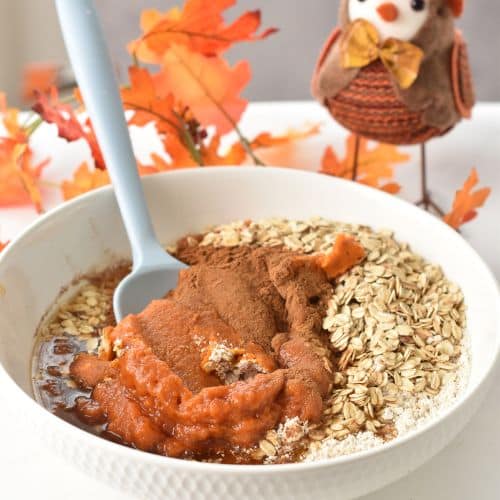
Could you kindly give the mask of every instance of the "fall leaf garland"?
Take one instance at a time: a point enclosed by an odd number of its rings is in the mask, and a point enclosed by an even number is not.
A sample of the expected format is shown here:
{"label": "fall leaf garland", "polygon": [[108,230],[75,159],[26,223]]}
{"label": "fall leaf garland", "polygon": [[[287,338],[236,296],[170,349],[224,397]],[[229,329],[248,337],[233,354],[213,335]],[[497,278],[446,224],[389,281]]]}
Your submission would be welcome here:
{"label": "fall leaf garland", "polygon": [[[187,0],[182,10],[174,8],[163,14],[156,11],[144,11],[141,21],[144,35],[129,46],[135,60],[157,64],[157,71],[136,66],[130,67],[130,86],[122,88],[123,107],[133,113],[129,124],[141,126],[152,121],[163,142],[168,166],[173,168],[215,164],[241,164],[249,154],[257,165],[261,163],[255,154],[251,143],[238,129],[238,122],[248,103],[239,95],[250,80],[250,67],[244,60],[231,67],[220,55],[237,42],[262,40],[276,31],[273,27],[257,35],[260,24],[260,11],[248,12],[229,25],[224,22],[223,12],[235,4],[235,0],[217,0],[208,4],[199,0]],[[60,102],[56,90],[52,88],[49,94],[38,92],[33,109],[45,122],[57,125],[59,136],[69,141],[83,139],[88,143],[97,169],[105,169],[104,161],[90,122],[81,122],[69,104]],[[235,130],[241,146],[234,144],[223,154],[214,148],[221,143],[221,136]],[[152,159],[154,165],[141,168],[141,174],[166,170],[157,157]],[[212,137],[208,137],[207,128],[212,129]]]}
{"label": "fall leaf garland", "polygon": [[[142,35],[128,45],[134,63],[129,69],[129,84],[121,89],[123,104],[128,113],[130,125],[143,126],[152,122],[163,145],[163,154],[152,154],[148,163],[138,163],[139,174],[147,175],[183,168],[218,165],[241,165],[249,159],[258,165],[263,164],[256,153],[261,149],[284,145],[319,133],[319,126],[313,126],[276,136],[264,131],[252,139],[246,137],[239,128],[239,121],[248,104],[241,94],[252,77],[248,61],[240,61],[231,66],[223,56],[236,43],[262,41],[278,30],[271,28],[259,32],[261,21],[260,11],[245,12],[231,23],[225,23],[224,12],[236,4],[236,0],[186,0],[182,8],[173,8],[164,13],[154,10],[145,10],[141,17]],[[0,92],[0,113],[5,135],[0,138],[0,207],[32,204],[39,212],[43,210],[40,177],[49,160],[35,164],[29,144],[30,137],[42,122],[55,124],[59,136],[69,142],[83,140],[88,144],[94,163],[83,163],[74,172],[72,177],[61,184],[62,197],[66,200],[110,183],[105,163],[90,121],[82,118],[67,101],[62,101],[53,85],[57,77],[57,68],[49,65],[39,65],[26,69],[23,89],[25,100],[35,95],[34,110],[39,118],[29,118],[24,126],[19,125],[19,111],[7,107],[5,95]],[[396,166],[408,161],[409,157],[393,145],[375,144],[361,138],[359,149],[358,182],[394,194],[402,188],[393,180]],[[455,229],[473,219],[490,194],[488,187],[473,191],[478,182],[477,172],[473,170],[469,178],[457,193],[451,212],[443,219]],[[351,180],[356,138],[352,135],[347,138],[345,155],[342,159],[331,146],[325,149],[319,172]],[[222,147],[223,136],[232,131],[237,140]],[[73,97],[83,105],[77,88]],[[141,67],[142,62],[153,66]]]}
{"label": "fall leaf garland", "polygon": [[[127,47],[137,63],[143,62],[158,65],[158,72],[150,74],[154,82],[156,99],[160,99],[175,96],[173,105],[180,125],[179,140],[169,138],[164,141],[166,154],[173,159],[173,164],[179,164],[172,153],[178,153],[185,158],[185,153],[177,148],[171,151],[169,145],[183,145],[197,165],[206,165],[211,163],[210,159],[202,157],[204,152],[213,150],[202,141],[207,139],[207,128],[214,128],[216,138],[211,144],[220,142],[219,136],[234,131],[248,156],[257,164],[263,164],[256,155],[250,141],[241,132],[237,123],[249,103],[240,95],[252,77],[248,61],[241,61],[231,66],[221,55],[236,43],[262,40],[276,32],[276,28],[269,28],[258,34],[261,22],[260,11],[246,12],[230,24],[226,24],[224,18],[225,11],[236,4],[236,0],[215,0],[208,2],[201,0],[187,0],[182,9],[174,8],[163,14],[155,10],[146,10],[141,17],[142,36]],[[229,157],[233,156],[234,148],[229,148]],[[184,116],[184,112],[190,117],[187,121]]]}

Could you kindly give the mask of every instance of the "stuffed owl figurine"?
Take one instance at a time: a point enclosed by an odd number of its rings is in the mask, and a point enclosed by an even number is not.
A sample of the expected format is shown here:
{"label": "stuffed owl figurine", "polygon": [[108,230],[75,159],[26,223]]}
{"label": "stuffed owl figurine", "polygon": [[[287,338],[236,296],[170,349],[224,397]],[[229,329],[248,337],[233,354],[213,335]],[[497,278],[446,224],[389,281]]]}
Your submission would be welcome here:
{"label": "stuffed owl figurine", "polygon": [[[464,0],[340,0],[340,24],[329,37],[320,55],[312,81],[312,94],[328,108],[332,116],[342,125],[358,136],[382,142],[401,145],[422,144],[434,137],[444,135],[462,119],[470,116],[475,99],[466,46],[459,31],[455,29],[454,20],[462,14]],[[423,204],[427,207],[432,203],[424,183]],[[425,181],[425,151],[422,147],[423,177]]]}

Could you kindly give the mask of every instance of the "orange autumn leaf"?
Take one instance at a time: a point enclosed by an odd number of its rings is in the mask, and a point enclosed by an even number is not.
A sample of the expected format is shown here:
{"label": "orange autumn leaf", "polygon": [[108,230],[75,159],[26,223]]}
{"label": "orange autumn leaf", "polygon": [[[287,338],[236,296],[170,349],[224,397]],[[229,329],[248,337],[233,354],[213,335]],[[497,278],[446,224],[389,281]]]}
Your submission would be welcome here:
{"label": "orange autumn leaf", "polygon": [[86,163],[82,163],[73,174],[73,178],[70,180],[63,181],[61,188],[63,199],[66,201],[85,193],[104,186],[110,184],[110,179],[107,171],[96,169],[91,170]]}
{"label": "orange autumn leaf", "polygon": [[155,82],[150,72],[146,69],[133,66],[129,68],[130,87],[121,89],[121,95],[125,109],[134,111],[133,117],[129,120],[129,124],[139,126],[143,126],[153,120],[159,133],[178,132],[179,126],[178,120],[174,113],[174,100],[173,96],[169,94],[164,97],[160,97],[155,86]]}
{"label": "orange autumn leaf", "polygon": [[241,143],[239,142],[233,144],[223,153],[220,152],[221,137],[218,135],[214,135],[208,144],[203,145],[201,152],[204,163],[207,166],[222,166],[239,165],[245,161],[247,155],[245,150]]}
{"label": "orange autumn leaf", "polygon": [[13,139],[3,137],[0,141],[0,207],[22,206],[29,204],[33,204],[38,213],[43,212],[42,199],[38,184],[43,168],[47,165],[48,160],[42,162],[38,164],[33,164],[33,154],[30,148],[25,144],[20,143]]}
{"label": "orange autumn leaf", "polygon": [[321,172],[326,174],[338,177],[346,178],[349,171],[349,167],[345,165],[346,161],[339,161],[336,153],[332,146],[328,146],[325,151],[323,155],[322,161]]}
{"label": "orange autumn leaf", "polygon": [[19,110],[15,108],[5,108],[4,110],[0,109],[0,113],[3,113],[2,122],[7,133],[8,137],[14,140],[19,143],[25,143],[27,140],[26,134],[26,130],[22,127],[21,122],[19,118]]}
{"label": "orange autumn leaf", "polygon": [[[203,157],[206,165],[241,165],[247,158],[247,152],[241,142],[234,143],[222,153],[219,153],[221,138],[216,135],[212,140],[207,148],[202,148]],[[290,144],[291,142],[311,137],[319,132],[319,125],[313,125],[302,130],[298,129],[291,129],[281,135],[273,135],[268,132],[262,132],[249,141],[249,147],[255,151],[262,149]]]}
{"label": "orange autumn leaf", "polygon": [[325,272],[329,279],[334,279],[340,276],[359,263],[365,258],[365,250],[357,241],[354,237],[341,233],[336,238],[332,249],[328,254],[319,256],[318,261],[320,266]]}
{"label": "orange autumn leaf", "polygon": [[175,135],[170,135],[168,140],[165,145],[166,151],[170,151],[171,156],[170,161],[153,152],[150,157],[153,163],[147,165],[141,164],[138,165],[140,175],[147,175],[171,171],[177,169],[198,167],[199,166],[192,158],[188,150],[184,147],[179,139]]}
{"label": "orange autumn leaf", "polygon": [[26,102],[30,102],[36,97],[34,93],[39,92],[43,94],[48,94],[53,86],[55,86],[58,78],[58,66],[52,63],[33,63],[25,66],[23,72],[22,87],[21,91],[23,100]]}
{"label": "orange autumn leaf", "polygon": [[194,52],[183,46],[177,46],[170,49],[163,59],[162,71],[156,75],[156,84],[162,89],[163,95],[173,94],[181,102],[188,106],[203,127],[215,126],[219,134],[224,134],[230,132],[239,120],[247,105],[247,101],[239,95],[251,79],[250,68],[248,62],[241,62],[232,67],[223,59],[212,57],[207,57]]}
{"label": "orange autumn leaf", "polygon": [[153,164],[149,168],[161,171],[202,166],[220,166],[239,165],[246,159],[246,153],[242,145],[238,142],[233,144],[224,152],[220,152],[221,136],[215,135],[210,139],[204,141],[197,149],[200,161],[199,164],[177,135],[170,134],[165,137],[164,144],[165,152],[170,156],[169,162],[156,155],[152,154]]}
{"label": "orange autumn leaf", "polygon": [[24,188],[29,197],[29,201],[34,205],[38,213],[43,212],[43,202],[41,193],[39,187],[39,179],[43,169],[47,166],[51,159],[47,159],[37,164],[33,164],[33,153],[31,149],[26,146],[19,159],[20,165],[20,178]]}
{"label": "orange autumn leaf", "polygon": [[[170,156],[170,162],[166,163],[169,165],[169,169],[186,168],[199,166],[199,163],[196,162],[186,146],[178,136],[174,134],[167,134],[163,141],[164,150]],[[156,162],[157,167],[164,168],[165,166],[165,159],[158,163],[158,158]]]}
{"label": "orange autumn leaf", "polygon": [[452,227],[458,229],[464,224],[474,219],[477,215],[477,209],[484,205],[491,193],[491,188],[484,188],[473,191],[479,182],[478,171],[474,168],[461,189],[456,193],[451,212],[444,217],[444,221]]}
{"label": "orange autumn leaf", "polygon": [[18,142],[22,143],[26,142],[26,130],[22,127],[21,122],[19,118],[19,110],[15,108],[8,108],[7,101],[5,93],[0,93],[0,114],[2,115],[1,120],[9,138],[13,139]]}
{"label": "orange autumn leaf", "polygon": [[32,151],[27,144],[27,133],[20,123],[19,116],[19,110],[14,108],[8,108],[4,94],[0,98],[0,111],[7,136],[0,138],[0,207],[19,206],[32,204],[38,212],[42,211],[42,199],[38,184],[41,173],[48,162],[48,159],[38,164],[34,164]]}
{"label": "orange autumn leaf", "polygon": [[286,145],[294,141],[305,139],[310,137],[319,133],[321,125],[315,124],[300,130],[302,129],[290,129],[282,135],[273,136],[270,132],[263,132],[259,134],[250,142],[252,149],[270,148],[271,147]]}
{"label": "orange autumn leaf", "polygon": [[[83,194],[107,185],[111,182],[107,171],[99,169],[90,169],[86,163],[82,163],[75,171],[71,180],[65,180],[61,185],[61,190],[64,201],[69,200]],[[138,162],[138,171],[141,176],[148,175],[170,170],[171,168],[166,161],[154,153],[151,156],[153,161],[153,165],[143,165]]]}
{"label": "orange autumn leaf", "polygon": [[395,195],[399,193],[401,189],[401,187],[398,183],[394,182],[390,182],[379,186],[372,186],[380,189],[385,192],[389,194]]}
{"label": "orange autumn leaf", "polygon": [[174,8],[163,14],[155,10],[147,10],[142,13],[141,20],[142,36],[130,44],[128,48],[131,54],[143,61],[156,64],[172,45],[183,45],[193,51],[210,56],[218,54],[226,50],[237,42],[261,40],[278,31],[272,27],[257,35],[261,22],[261,11],[246,12],[228,26],[224,21],[223,12],[236,4],[236,0],[186,0],[183,9]]}
{"label": "orange autumn leaf", "polygon": [[[387,144],[377,143],[369,149],[367,139],[360,139],[358,162],[358,182],[395,194],[399,192],[400,186],[394,182],[384,183],[384,179],[389,180],[394,177],[394,169],[395,165],[409,161],[409,155],[400,152],[396,146]],[[346,154],[344,158],[340,160],[332,147],[328,147],[325,152],[322,161],[321,172],[326,174],[348,179],[352,178],[355,153],[355,136],[351,134],[347,139],[346,144]]]}
{"label": "orange autumn leaf", "polygon": [[152,161],[152,164],[146,165],[139,163],[138,166],[140,176],[154,174],[172,170],[173,169],[172,165],[159,155],[153,152],[150,157]]}
{"label": "orange autumn leaf", "polygon": [[[218,134],[214,134],[213,136],[202,141],[198,149],[202,166],[222,166],[239,165],[245,162],[248,156],[248,152],[241,142],[236,142],[228,146],[221,147],[222,137]],[[304,139],[318,133],[319,129],[319,125],[313,125],[303,129],[292,129],[281,135],[274,136],[267,132],[260,133],[253,139],[249,141],[248,147],[255,151],[260,149],[286,145],[294,141]],[[164,144],[165,150],[171,159],[171,163],[167,163],[171,169],[199,166],[194,159],[183,142],[176,136],[169,134],[164,140]],[[162,158],[161,162],[166,162]]]}

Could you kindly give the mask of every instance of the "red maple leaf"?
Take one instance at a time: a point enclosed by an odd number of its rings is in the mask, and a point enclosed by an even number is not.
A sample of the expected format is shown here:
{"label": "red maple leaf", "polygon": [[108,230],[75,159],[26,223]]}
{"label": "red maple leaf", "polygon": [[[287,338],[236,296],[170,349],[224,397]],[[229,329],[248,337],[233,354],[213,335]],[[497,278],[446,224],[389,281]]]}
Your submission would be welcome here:
{"label": "red maple leaf", "polygon": [[60,102],[57,90],[53,86],[49,96],[36,91],[36,101],[32,108],[36,112],[38,113],[45,122],[56,124],[59,136],[71,142],[76,140],[83,139],[88,143],[97,168],[105,169],[105,163],[90,121],[88,118],[83,126],[78,119],[73,109],[70,105]]}

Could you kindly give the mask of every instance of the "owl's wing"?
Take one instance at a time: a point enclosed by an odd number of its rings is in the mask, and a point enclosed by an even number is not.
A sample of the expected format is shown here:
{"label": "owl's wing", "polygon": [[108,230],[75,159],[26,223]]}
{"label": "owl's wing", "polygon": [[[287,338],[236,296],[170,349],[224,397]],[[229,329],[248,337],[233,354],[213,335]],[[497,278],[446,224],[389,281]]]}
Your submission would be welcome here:
{"label": "owl's wing", "polygon": [[318,99],[322,97],[319,88],[319,82],[321,70],[326,60],[332,49],[339,37],[341,33],[341,29],[337,27],[332,32],[326,41],[322,48],[316,64],[312,79],[311,86],[312,94]]}
{"label": "owl's wing", "polygon": [[314,74],[317,75],[330,51],[333,46],[339,37],[341,33],[341,29],[337,26],[332,32],[326,41],[321,51],[316,64]]}
{"label": "owl's wing", "polygon": [[454,46],[452,50],[452,59],[451,63],[452,79],[452,85],[456,109],[463,118],[470,118],[472,109],[475,103],[475,94],[468,54],[467,46],[459,30],[456,30],[455,37]]}

